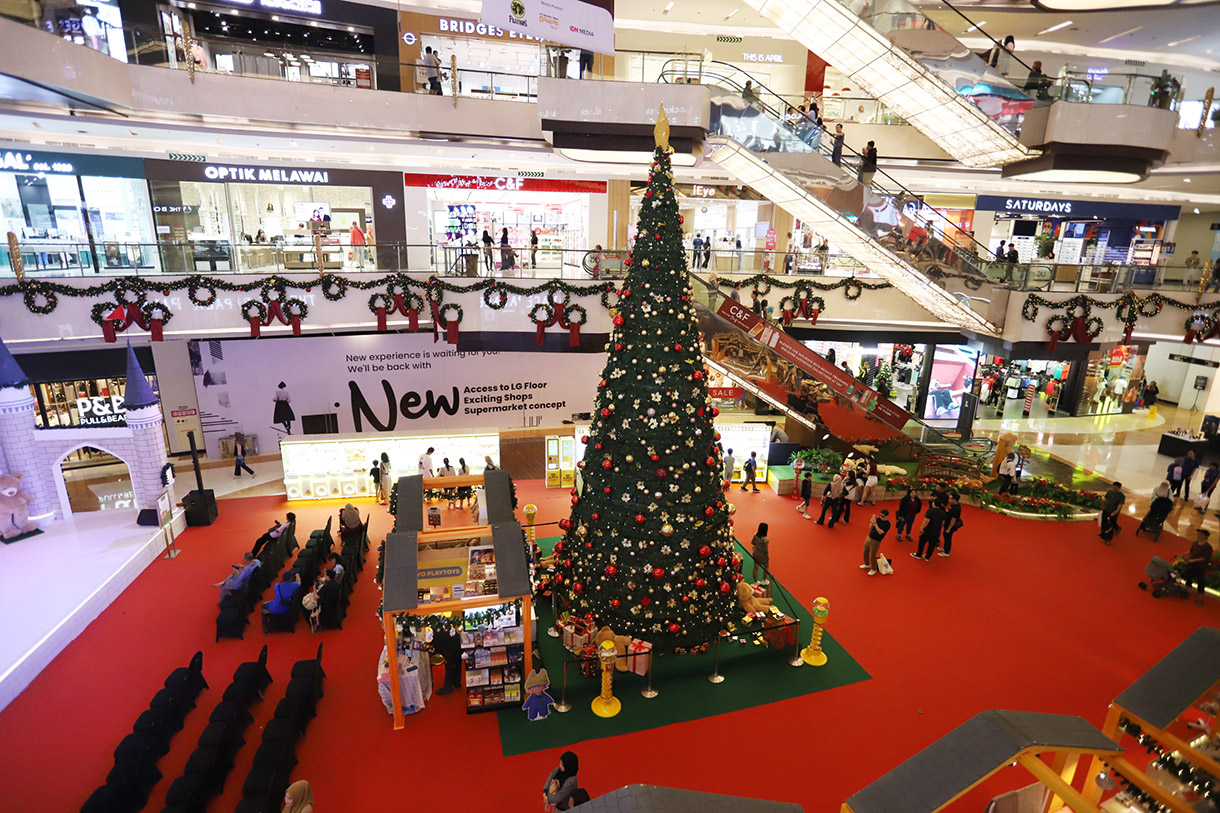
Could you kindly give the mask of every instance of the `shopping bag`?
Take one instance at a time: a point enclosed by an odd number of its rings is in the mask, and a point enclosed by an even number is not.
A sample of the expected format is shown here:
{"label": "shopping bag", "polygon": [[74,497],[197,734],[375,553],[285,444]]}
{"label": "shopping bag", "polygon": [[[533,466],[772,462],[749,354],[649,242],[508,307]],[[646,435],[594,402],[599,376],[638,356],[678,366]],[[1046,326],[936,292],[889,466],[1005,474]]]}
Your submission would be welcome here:
{"label": "shopping bag", "polygon": [[893,568],[889,560],[881,554],[878,554],[876,560],[876,564],[878,572],[883,575],[892,575],[894,572]]}

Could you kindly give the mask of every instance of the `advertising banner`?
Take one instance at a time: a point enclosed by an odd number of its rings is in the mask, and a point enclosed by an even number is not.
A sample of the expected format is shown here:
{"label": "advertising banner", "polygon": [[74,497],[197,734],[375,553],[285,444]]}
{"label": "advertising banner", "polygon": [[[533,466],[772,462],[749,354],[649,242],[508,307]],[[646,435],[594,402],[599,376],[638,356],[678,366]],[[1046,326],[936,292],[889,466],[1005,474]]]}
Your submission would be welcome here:
{"label": "advertising banner", "polygon": [[718,309],[718,314],[779,355],[813,376],[839,394],[848,398],[859,407],[896,429],[902,429],[910,418],[910,414],[823,357],[768,323],[739,303],[726,299]]}
{"label": "advertising banner", "polygon": [[219,455],[219,439],[240,432],[257,435],[261,449],[273,450],[280,438],[324,433],[405,435],[415,432],[555,425],[591,410],[605,354],[576,353],[459,352],[423,334],[373,335],[189,342],[189,350],[208,455]]}
{"label": "advertising banner", "polygon": [[483,0],[480,20],[487,25],[571,47],[614,56],[614,8],[612,0]]}

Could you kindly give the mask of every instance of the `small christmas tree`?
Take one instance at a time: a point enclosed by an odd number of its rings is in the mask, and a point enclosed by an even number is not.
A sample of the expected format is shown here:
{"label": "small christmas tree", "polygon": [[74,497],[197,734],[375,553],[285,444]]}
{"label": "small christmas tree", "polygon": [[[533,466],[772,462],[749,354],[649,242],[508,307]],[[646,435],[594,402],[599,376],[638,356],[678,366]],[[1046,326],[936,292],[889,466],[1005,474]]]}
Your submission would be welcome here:
{"label": "small christmas tree", "polygon": [[672,175],[667,123],[663,109],[657,127],[657,146],[641,208],[636,238],[610,339],[581,470],[584,491],[573,495],[570,519],[560,521],[565,536],[557,545],[557,591],[576,616],[592,615],[600,625],[653,643],[655,651],[702,651],[736,615],[735,584],[740,578],[722,472],[722,452],[712,420],[718,412],[710,402]]}

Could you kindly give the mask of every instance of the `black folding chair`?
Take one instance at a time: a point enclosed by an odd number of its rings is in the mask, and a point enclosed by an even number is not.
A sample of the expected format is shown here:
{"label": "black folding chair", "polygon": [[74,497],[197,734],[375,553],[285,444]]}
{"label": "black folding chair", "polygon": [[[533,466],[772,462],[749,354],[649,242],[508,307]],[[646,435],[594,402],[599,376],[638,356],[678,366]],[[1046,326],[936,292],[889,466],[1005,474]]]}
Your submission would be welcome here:
{"label": "black folding chair", "polygon": [[197,651],[187,667],[180,667],[174,670],[166,679],[164,683],[165,688],[186,692],[192,697],[196,697],[205,689],[210,687],[202,675],[203,655],[202,651]]}
{"label": "black folding chair", "polygon": [[233,682],[251,684],[261,699],[263,691],[273,682],[272,677],[267,669],[266,665],[268,654],[268,646],[264,645],[257,660],[243,663],[238,666],[233,675]]}

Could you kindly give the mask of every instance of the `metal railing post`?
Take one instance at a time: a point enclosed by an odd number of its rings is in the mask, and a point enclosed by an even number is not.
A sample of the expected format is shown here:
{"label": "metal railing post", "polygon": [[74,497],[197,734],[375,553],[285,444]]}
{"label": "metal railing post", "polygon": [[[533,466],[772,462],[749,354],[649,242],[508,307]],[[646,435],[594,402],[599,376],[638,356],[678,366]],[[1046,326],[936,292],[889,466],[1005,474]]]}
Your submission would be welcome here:
{"label": "metal railing post", "polygon": [[712,674],[708,677],[708,681],[714,684],[719,684],[725,681],[725,677],[718,672],[719,663],[720,659],[721,643],[724,635],[717,635],[716,646],[714,669]]}
{"label": "metal railing post", "polygon": [[566,701],[567,667],[569,661],[565,658],[562,663],[562,676],[561,695],[560,702],[553,705],[555,712],[566,713],[572,709],[572,705]]}

